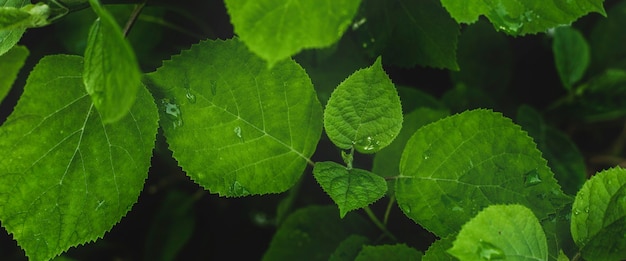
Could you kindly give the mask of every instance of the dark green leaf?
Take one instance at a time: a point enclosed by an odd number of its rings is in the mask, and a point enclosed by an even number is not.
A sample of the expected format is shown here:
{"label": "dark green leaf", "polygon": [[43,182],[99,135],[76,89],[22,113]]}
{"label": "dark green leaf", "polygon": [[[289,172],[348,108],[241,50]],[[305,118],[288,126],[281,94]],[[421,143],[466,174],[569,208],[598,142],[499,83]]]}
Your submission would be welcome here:
{"label": "dark green leaf", "polygon": [[45,56],[30,74],[23,94],[13,112],[0,129],[0,192],[0,219],[3,225],[25,251],[30,260],[48,260],[73,246],[93,241],[100,238],[120,220],[137,200],[147,175],[157,130],[157,109],[151,96],[145,88],[140,88],[137,101],[129,112],[129,116],[113,124],[105,125],[85,90],[82,80],[83,60],[80,56]]}
{"label": "dark green leaf", "polygon": [[571,27],[557,27],[554,32],[554,38],[552,48],[557,70],[562,83],[566,89],[571,90],[576,83],[583,77],[590,61],[590,53],[588,44],[583,35],[577,30]]}
{"label": "dark green leaf", "polygon": [[342,0],[328,1],[306,0],[291,1],[271,0],[242,1],[237,0],[226,0],[225,3],[236,33],[252,52],[258,55],[268,62],[270,66],[295,54],[303,49],[327,47],[338,41],[350,24],[359,7],[361,0]]}
{"label": "dark green leaf", "polygon": [[357,261],[379,261],[377,260],[398,261],[404,260],[419,261],[422,257],[422,253],[413,248],[409,247],[404,244],[397,244],[395,245],[388,245],[368,246],[364,246],[362,250],[354,260]]}
{"label": "dark green leaf", "polygon": [[329,138],[338,148],[347,149],[353,148],[362,153],[374,153],[390,144],[400,131],[402,124],[402,107],[395,87],[383,69],[380,57],[372,66],[355,72],[337,87],[332,93],[324,112],[324,127]]}
{"label": "dark green leaf", "polygon": [[572,209],[571,230],[574,241],[579,247],[583,257],[587,260],[622,260],[626,259],[626,240],[623,240],[626,233],[626,170],[619,168],[614,168],[598,173],[586,182],[576,196]]}
{"label": "dark green leaf", "polygon": [[486,208],[465,224],[457,236],[452,248],[448,252],[461,260],[548,260],[548,249],[545,235],[539,222],[530,209],[520,205],[493,205]]}
{"label": "dark green leaf", "polygon": [[111,15],[95,0],[90,0],[90,4],[98,16],[91,28],[85,52],[85,63],[83,77],[85,86],[104,122],[111,123],[118,121],[128,113],[128,109],[132,107],[141,84],[141,73],[132,48],[125,38],[121,30]]}
{"label": "dark green leaf", "polygon": [[344,239],[358,234],[366,236],[371,234],[374,229],[371,224],[358,215],[351,213],[344,218],[340,220],[335,206],[311,206],[299,209],[290,215],[280,228],[276,232],[267,251],[263,257],[263,261],[302,260],[328,260],[331,255]]}
{"label": "dark green leaf", "polygon": [[156,88],[154,95],[158,97],[161,110],[161,125],[174,156],[182,167],[193,180],[213,193],[218,193],[223,196],[240,196],[283,192],[292,187],[302,174],[320,139],[322,128],[322,110],[311,83],[304,70],[292,60],[285,60],[268,69],[264,61],[248,51],[241,41],[234,39],[225,41],[204,41],[166,62],[163,66],[149,76]]}
{"label": "dark green leaf", "polygon": [[8,93],[17,77],[19,71],[24,64],[29,52],[27,48],[22,46],[14,46],[12,49],[0,56],[0,71],[3,75],[0,78],[0,103]]}
{"label": "dark green leaf", "polygon": [[623,30],[626,25],[626,17],[624,14],[626,11],[626,1],[618,1],[615,5],[611,7],[605,19],[600,19],[594,27],[589,38],[591,53],[592,64],[594,73],[598,73],[607,69],[617,67],[622,69],[626,69],[626,48],[623,48],[626,41],[626,35]]}
{"label": "dark green leaf", "polygon": [[540,219],[546,218],[549,214],[554,213],[570,199],[562,193],[547,164],[531,139],[519,127],[500,114],[485,110],[472,110],[434,122],[419,129],[407,143],[400,161],[400,175],[396,185],[396,194],[399,206],[407,216],[435,234],[441,237],[458,232],[463,224],[488,205],[519,203],[531,208]]}
{"label": "dark green leaf", "polygon": [[351,235],[344,240],[343,240],[337,248],[332,254],[329,259],[329,261],[353,261],[359,253],[364,245],[370,241],[367,237],[360,235]]}
{"label": "dark green leaf", "polygon": [[340,212],[340,217],[343,218],[347,212],[365,207],[384,196],[387,190],[387,184],[384,178],[365,170],[352,168],[348,169],[342,165],[332,162],[319,162],[315,164],[313,171],[314,177],[323,189],[333,200],[338,205]]}

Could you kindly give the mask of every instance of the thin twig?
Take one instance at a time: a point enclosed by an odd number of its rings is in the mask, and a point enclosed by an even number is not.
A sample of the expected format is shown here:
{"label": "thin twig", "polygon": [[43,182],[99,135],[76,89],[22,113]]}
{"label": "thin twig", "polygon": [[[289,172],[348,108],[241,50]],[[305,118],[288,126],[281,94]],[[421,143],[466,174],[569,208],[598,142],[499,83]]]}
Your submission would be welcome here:
{"label": "thin twig", "polygon": [[148,0],[144,0],[143,2],[135,6],[135,8],[132,12],[123,30],[123,33],[126,38],[130,30],[137,20],[141,12],[145,6]]}
{"label": "thin twig", "polygon": [[366,213],[372,222],[387,236],[391,239],[395,241],[398,241],[396,237],[386,228],[384,224],[380,222],[380,221],[369,207],[370,206],[367,206],[363,208]]}

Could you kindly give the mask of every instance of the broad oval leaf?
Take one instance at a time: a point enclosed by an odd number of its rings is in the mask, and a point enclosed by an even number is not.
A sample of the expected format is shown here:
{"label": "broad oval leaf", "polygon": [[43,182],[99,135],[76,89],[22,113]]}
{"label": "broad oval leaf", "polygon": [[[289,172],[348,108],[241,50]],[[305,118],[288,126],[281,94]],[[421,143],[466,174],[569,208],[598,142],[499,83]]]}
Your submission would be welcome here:
{"label": "broad oval leaf", "polygon": [[[20,27],[9,30],[0,30],[0,55],[2,55],[11,49],[15,45],[16,45],[21,38],[26,29],[23,27]],[[0,0],[0,8],[20,8],[29,4],[29,1],[19,0]]]}
{"label": "broad oval leaf", "polygon": [[566,89],[571,90],[576,83],[582,78],[590,62],[590,53],[589,46],[583,35],[577,30],[571,27],[557,27],[554,32],[554,38],[552,48],[557,70],[562,83]]}
{"label": "broad oval leaf", "polygon": [[277,62],[285,59],[297,53],[303,49],[327,47],[339,40],[350,24],[359,7],[361,0],[342,0],[328,1],[306,0],[256,0],[252,1],[226,0],[225,3],[236,33],[252,52],[258,55],[268,62],[271,67]]}
{"label": "broad oval leaf", "polygon": [[622,260],[626,259],[626,240],[623,240],[626,233],[626,170],[619,168],[615,168],[600,172],[586,182],[576,196],[572,209],[571,230],[572,236],[582,255],[587,260]]}
{"label": "broad oval leaf", "polygon": [[0,218],[2,224],[24,250],[31,260],[48,260],[73,246],[93,241],[100,238],[120,220],[137,200],[147,175],[157,130],[157,108],[146,88],[140,88],[137,101],[129,112],[129,116],[113,124],[105,125],[84,88],[81,76],[84,61],[81,57],[59,55],[44,57],[30,74],[22,96],[14,111],[0,129],[0,192]]}
{"label": "broad oval leaf", "polygon": [[344,149],[354,148],[361,153],[374,153],[390,144],[399,133],[402,125],[402,108],[399,97],[394,85],[384,71],[379,57],[372,66],[355,72],[340,84],[332,93],[324,112],[324,126],[329,139],[338,147]]}
{"label": "broad oval leaf", "polygon": [[462,113],[434,122],[419,129],[407,143],[400,161],[400,175],[396,183],[396,194],[399,206],[406,215],[430,231],[441,237],[458,232],[463,224],[488,205],[518,203],[529,207],[541,220],[560,208],[571,199],[563,194],[541,154],[531,138],[509,119],[496,112],[480,109]]}
{"label": "broad oval leaf", "polygon": [[452,248],[448,250],[449,253],[461,260],[548,260],[548,248],[545,234],[538,220],[530,209],[521,205],[493,205],[484,209],[464,225],[454,241]]}
{"label": "broad oval leaf", "polygon": [[344,217],[347,212],[367,206],[384,196],[387,190],[387,184],[384,178],[368,171],[354,168],[349,169],[341,165],[334,162],[319,162],[315,164],[313,171],[314,177],[324,190],[333,200],[338,205],[340,212],[340,217]]}
{"label": "broad oval leaf", "polygon": [[472,23],[477,21],[480,15],[484,15],[489,19],[496,29],[503,31],[511,35],[521,35],[538,33],[557,26],[571,23],[584,15],[591,12],[595,12],[606,15],[602,5],[604,0],[580,0],[576,1],[562,0],[468,0],[464,1],[452,0],[441,0],[442,5],[446,8],[453,18],[459,23]]}
{"label": "broad oval leaf", "polygon": [[85,53],[85,62],[83,78],[86,89],[93,101],[95,106],[105,123],[111,123],[117,121],[127,114],[128,109],[132,107],[138,90],[141,86],[141,73],[132,48],[125,38],[114,18],[95,0],[90,0],[90,4],[98,16],[90,30]]}
{"label": "broad oval leaf", "polygon": [[17,77],[19,71],[24,64],[29,53],[28,49],[23,46],[15,46],[6,53],[0,56],[0,72],[3,72],[3,75],[0,79],[0,103],[8,93]]}
{"label": "broad oval leaf", "polygon": [[320,138],[322,129],[322,110],[310,80],[303,69],[292,60],[282,61],[269,70],[262,60],[248,51],[237,38],[225,41],[204,41],[174,57],[149,76],[155,86],[161,109],[161,123],[169,146],[180,165],[194,181],[214,193],[224,196],[240,196],[283,192],[294,184],[307,166]]}

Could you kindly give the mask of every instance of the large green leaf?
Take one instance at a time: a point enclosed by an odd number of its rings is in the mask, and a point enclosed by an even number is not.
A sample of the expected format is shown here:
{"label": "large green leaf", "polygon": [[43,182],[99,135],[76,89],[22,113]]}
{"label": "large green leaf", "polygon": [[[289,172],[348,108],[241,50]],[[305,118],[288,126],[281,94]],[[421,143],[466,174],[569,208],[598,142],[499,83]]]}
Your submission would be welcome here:
{"label": "large green leaf", "polygon": [[22,46],[14,46],[11,50],[0,56],[0,71],[4,75],[0,79],[0,103],[8,93],[17,77],[19,71],[24,64],[29,52],[27,48]]}
{"label": "large green leaf", "polygon": [[332,93],[324,112],[324,125],[327,135],[336,146],[343,149],[349,149],[353,148],[362,153],[374,153],[390,144],[400,131],[402,124],[402,109],[399,97],[393,84],[383,69],[380,57],[372,66],[355,72],[338,86]]}
{"label": "large green leaf", "polygon": [[583,35],[577,30],[571,27],[557,27],[554,32],[554,39],[552,47],[556,66],[561,81],[566,89],[572,90],[574,84],[575,84],[583,77],[590,62],[590,53],[589,46]]}
{"label": "large green leaf", "polygon": [[447,250],[452,247],[453,242],[455,239],[455,235],[451,235],[437,240],[430,245],[428,249],[424,254],[422,261],[456,261],[457,259],[448,253]]}
{"label": "large green leaf", "polygon": [[387,190],[387,184],[384,178],[365,170],[353,168],[347,168],[334,162],[319,162],[315,164],[313,171],[314,176],[323,189],[333,200],[338,205],[340,212],[340,217],[344,217],[347,212],[365,207],[384,196]]}
{"label": "large green leaf", "polygon": [[460,23],[472,23],[478,20],[479,16],[484,15],[490,20],[494,27],[511,35],[522,35],[543,32],[550,28],[565,24],[569,24],[586,14],[592,12],[597,12],[603,15],[606,15],[602,4],[604,0],[580,0],[576,1],[564,0],[468,0],[464,1],[452,0],[441,0],[442,4],[456,21]]}
{"label": "large green leaf", "polygon": [[91,28],[85,52],[85,62],[83,78],[86,89],[93,101],[95,106],[105,123],[111,123],[117,121],[127,114],[129,108],[133,105],[138,90],[141,86],[141,73],[132,48],[125,38],[121,30],[111,15],[95,0],[90,0],[90,4],[98,16]]}
{"label": "large green leaf", "polygon": [[24,250],[31,260],[48,260],[71,247],[86,243],[100,238],[120,220],[137,200],[147,175],[157,130],[157,109],[152,98],[145,88],[139,89],[137,103],[129,110],[129,116],[113,124],[105,125],[85,90],[82,80],[83,60],[80,56],[45,56],[30,74],[22,96],[14,111],[0,129],[0,192],[0,218],[2,224]]}
{"label": "large green leaf", "polygon": [[328,1],[306,0],[290,0],[286,1],[280,0],[226,0],[225,3],[233,25],[235,32],[248,47],[253,52],[269,62],[270,66],[297,53],[303,49],[327,47],[339,40],[350,24],[359,7],[361,0],[342,0]]}
{"label": "large green leaf", "polygon": [[463,224],[488,205],[518,203],[529,207],[541,220],[560,208],[569,198],[564,195],[532,139],[510,120],[495,112],[479,109],[451,116],[420,128],[407,143],[400,161],[400,175],[396,185],[396,194],[399,206],[406,215],[430,231],[441,237],[458,232]]}
{"label": "large green leaf", "polygon": [[35,4],[29,4],[21,8],[11,7],[0,7],[0,31],[7,30],[44,26],[48,24],[48,17],[50,14],[50,10],[49,6],[42,2]]}
{"label": "large green leaf", "polygon": [[449,253],[462,260],[548,260],[548,249],[546,237],[539,222],[530,209],[520,205],[494,205],[486,208],[465,224],[457,236]]}
{"label": "large green leaf", "polygon": [[204,41],[174,57],[149,76],[156,88],[155,95],[161,108],[161,125],[174,156],[182,167],[193,180],[212,192],[225,196],[240,196],[283,192],[292,186],[301,175],[316,147],[322,132],[322,110],[310,80],[303,69],[292,60],[285,60],[268,69],[264,62],[252,53],[237,39],[223,41]]}
{"label": "large green leaf", "polygon": [[[12,29],[8,30],[0,30],[0,55],[2,55],[11,49],[21,38],[26,29],[22,27]],[[30,3],[29,1],[23,0],[0,0],[0,8],[20,8]]]}
{"label": "large green leaf", "polygon": [[263,261],[302,260],[329,260],[329,258],[345,239],[358,235],[369,236],[373,233],[374,229],[372,225],[360,216],[350,212],[345,218],[340,219],[335,206],[309,206],[304,208],[299,209],[290,215],[276,232],[270,243],[269,247],[263,257]]}
{"label": "large green leaf", "polygon": [[593,72],[597,73],[610,68],[618,67],[622,69],[626,69],[626,48],[623,48],[626,41],[626,34],[623,29],[626,25],[626,1],[615,1],[618,2],[608,10],[608,16],[604,19],[599,19],[597,23],[592,29],[589,41],[591,51],[592,67]]}
{"label": "large green leaf", "polygon": [[626,259],[626,242],[625,238],[626,232],[626,170],[618,168],[614,168],[598,173],[584,184],[582,189],[577,193],[572,209],[571,230],[574,241],[580,249],[585,260],[622,260]]}

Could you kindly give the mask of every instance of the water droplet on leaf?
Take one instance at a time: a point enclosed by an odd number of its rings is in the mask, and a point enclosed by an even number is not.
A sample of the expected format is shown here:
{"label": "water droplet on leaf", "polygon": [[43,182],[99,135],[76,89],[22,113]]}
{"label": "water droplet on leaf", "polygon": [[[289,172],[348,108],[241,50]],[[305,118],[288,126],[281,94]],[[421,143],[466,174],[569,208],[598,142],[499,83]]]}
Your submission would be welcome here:
{"label": "water droplet on leaf", "polygon": [[217,89],[217,81],[211,80],[210,82],[210,86],[212,95],[216,95]]}
{"label": "water droplet on leaf", "polygon": [[233,129],[235,130],[233,130],[237,137],[240,137],[238,138],[242,139],[242,132],[241,127],[237,126]]}
{"label": "water droplet on leaf", "polygon": [[359,141],[355,143],[355,146],[359,151],[364,152],[371,152],[376,151],[379,147],[380,142],[372,137],[368,137]]}
{"label": "water droplet on leaf", "polygon": [[186,95],[185,95],[188,101],[193,104],[196,103],[196,96],[192,93],[191,93],[190,89],[187,89]]}
{"label": "water droplet on leaf", "polygon": [[237,197],[241,196],[245,196],[250,195],[250,193],[242,184],[237,181],[235,181],[231,187],[230,190],[230,194]]}
{"label": "water droplet on leaf", "polygon": [[168,119],[172,121],[173,127],[176,128],[181,127],[183,124],[182,113],[179,106],[175,103],[170,101],[170,100],[166,98],[161,100],[161,106],[165,113]]}
{"label": "water droplet on leaf", "polygon": [[504,251],[492,244],[487,242],[481,241],[479,243],[479,247],[477,253],[481,259],[486,260],[496,260],[505,259],[505,256]]}
{"label": "water droplet on leaf", "polygon": [[524,178],[524,182],[527,187],[528,187],[540,184],[542,181],[540,177],[539,178],[539,174],[536,169],[531,171],[526,173]]}

